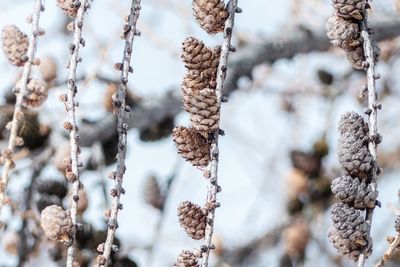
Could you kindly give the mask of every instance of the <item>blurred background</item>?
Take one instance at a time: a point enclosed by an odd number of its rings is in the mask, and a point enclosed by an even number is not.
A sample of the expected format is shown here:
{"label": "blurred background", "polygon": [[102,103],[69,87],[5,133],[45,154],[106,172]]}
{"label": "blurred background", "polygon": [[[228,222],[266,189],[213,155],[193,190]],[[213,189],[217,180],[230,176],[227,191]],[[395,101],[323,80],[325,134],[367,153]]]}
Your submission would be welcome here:
{"label": "blurred background", "polygon": [[[216,210],[215,249],[212,258],[212,267],[309,266],[355,266],[352,262],[340,257],[327,241],[326,233],[329,226],[329,208],[334,202],[330,192],[330,182],[340,174],[336,153],[338,135],[337,122],[343,112],[353,110],[362,113],[365,100],[360,97],[360,90],[366,82],[364,73],[351,68],[343,52],[330,46],[325,34],[324,25],[332,10],[329,0],[293,0],[275,1],[254,0],[238,2],[244,13],[237,15],[233,41],[238,51],[230,57],[229,73],[225,89],[230,101],[222,106],[221,128],[227,133],[220,140],[220,158],[219,177],[222,193],[218,195],[222,207]],[[133,64],[134,72],[129,81],[130,94],[128,100],[134,111],[128,138],[127,170],[124,180],[123,209],[119,216],[118,241],[121,250],[113,255],[113,266],[163,267],[172,265],[182,249],[198,249],[202,243],[190,239],[179,225],[176,210],[179,203],[188,200],[203,205],[207,190],[202,173],[178,156],[170,134],[174,125],[188,125],[187,113],[181,112],[179,96],[180,85],[186,69],[180,59],[181,43],[188,35],[200,38],[209,46],[221,44],[222,36],[207,36],[193,20],[190,0],[145,0],[137,26],[143,34],[134,41]],[[56,1],[46,1],[40,24],[47,34],[38,40],[38,56],[42,62],[41,69],[35,68],[32,75],[39,78],[48,73],[49,98],[43,106],[29,117],[27,134],[35,137],[17,151],[16,164],[8,189],[13,203],[4,210],[0,219],[6,223],[5,230],[0,233],[0,266],[63,266],[63,247],[44,239],[38,224],[38,212],[49,204],[56,203],[68,208],[70,199],[64,183],[64,159],[68,152],[68,141],[61,124],[67,116],[58,96],[66,91],[68,47],[73,35],[65,29],[70,20],[56,6]],[[111,111],[111,95],[115,92],[119,74],[112,66],[121,60],[124,42],[120,38],[124,17],[127,13],[131,1],[94,0],[84,22],[85,47],[80,51],[83,62],[78,67],[80,108],[78,112],[82,149],[82,181],[85,187],[79,212],[84,228],[79,237],[81,266],[92,266],[98,244],[104,242],[106,226],[104,213],[110,206],[109,190],[113,184],[106,175],[115,168],[115,120]],[[400,22],[400,0],[382,0],[372,2],[371,25],[374,29],[382,51],[377,70],[382,76],[377,85],[383,108],[379,115],[378,128],[384,139],[379,149],[378,161],[384,172],[378,182],[379,198],[383,208],[376,208],[372,229],[374,250],[366,264],[371,267],[383,253],[387,245],[386,236],[395,234],[393,225],[400,206],[397,199],[400,165],[400,128],[398,121],[400,114]],[[0,150],[6,146],[8,134],[5,129],[14,101],[12,89],[22,70],[8,64],[2,53],[0,59],[0,127]],[[0,28],[13,23],[26,33],[31,30],[25,19],[33,10],[33,0],[0,0]],[[399,256],[386,266],[399,266]]]}

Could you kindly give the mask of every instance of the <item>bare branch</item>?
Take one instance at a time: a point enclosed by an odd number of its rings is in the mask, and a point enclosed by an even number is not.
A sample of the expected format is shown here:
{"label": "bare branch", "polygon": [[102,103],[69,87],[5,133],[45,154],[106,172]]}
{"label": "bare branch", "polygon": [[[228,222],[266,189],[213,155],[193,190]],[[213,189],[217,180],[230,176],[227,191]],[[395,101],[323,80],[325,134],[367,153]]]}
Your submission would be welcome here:
{"label": "bare branch", "polygon": [[123,183],[123,177],[125,173],[126,169],[125,161],[126,157],[127,139],[128,124],[127,119],[131,108],[126,105],[125,101],[129,72],[132,72],[132,68],[130,64],[131,60],[134,37],[140,35],[140,32],[135,28],[140,14],[141,6],[141,0],[132,0],[130,11],[127,24],[124,27],[125,46],[123,54],[119,84],[117,95],[113,102],[114,106],[117,110],[117,128],[119,139],[118,145],[117,164],[116,171],[113,177],[115,184],[112,194],[113,200],[108,226],[107,238],[104,245],[103,255],[98,257],[98,266],[108,266],[116,231],[118,224],[117,219],[119,210],[123,209],[119,199],[124,192],[122,185]]}
{"label": "bare branch", "polygon": [[[368,104],[369,128],[369,138],[370,138],[368,146],[369,151],[375,163],[371,171],[371,180],[370,182],[373,192],[377,191],[377,172],[378,168],[377,163],[377,145],[380,141],[380,137],[377,128],[377,112],[381,107],[377,100],[376,81],[377,77],[375,73],[376,57],[376,52],[373,45],[373,41],[370,36],[367,21],[367,12],[365,12],[365,16],[361,24],[361,34],[363,39],[364,51],[366,61],[367,73]],[[372,220],[373,216],[374,208],[366,210],[366,220],[368,227],[368,236],[370,233]],[[358,262],[358,266],[360,267],[364,266],[368,251],[370,249],[368,245],[367,247],[360,256]]]}
{"label": "bare branch", "polygon": [[32,29],[30,34],[29,43],[27,54],[28,59],[24,66],[22,77],[20,81],[21,85],[16,101],[13,117],[11,124],[11,131],[10,135],[7,149],[3,153],[5,160],[5,164],[4,166],[0,183],[0,213],[1,215],[1,210],[6,201],[6,192],[7,186],[9,179],[9,174],[14,164],[12,160],[12,155],[15,148],[19,122],[22,118],[23,114],[22,109],[22,105],[23,99],[26,93],[27,84],[31,73],[31,69],[35,58],[37,43],[39,35],[40,30],[39,26],[40,14],[44,9],[44,7],[41,0],[35,0],[32,25]]}
{"label": "bare branch", "polygon": [[[217,201],[217,194],[220,190],[220,186],[218,184],[218,173],[219,153],[218,140],[221,129],[217,129],[212,135],[212,139],[210,149],[211,160],[210,165],[210,177],[208,180],[208,189],[206,206],[209,210],[207,217],[207,223],[205,231],[205,243],[202,256],[202,267],[208,267],[208,263],[210,252],[213,247],[212,242],[212,238],[214,230],[215,212],[215,208],[218,206]],[[224,85],[228,63],[228,57],[232,49],[231,41],[234,22],[236,12],[239,12],[238,4],[238,0],[230,0],[227,7],[228,8],[229,16],[225,23],[224,34],[224,38],[221,49],[221,54],[218,67],[216,85],[217,106],[220,111],[218,114],[218,122],[220,119],[222,94],[223,94],[222,90]]]}
{"label": "bare branch", "polygon": [[76,121],[76,108],[78,104],[75,98],[77,91],[77,73],[77,65],[81,60],[79,56],[79,49],[84,43],[82,36],[82,31],[85,11],[91,6],[87,0],[82,0],[78,9],[76,17],[74,21],[74,40],[69,46],[71,54],[69,64],[68,66],[69,70],[67,85],[67,98],[65,104],[65,109],[66,107],[68,122],[67,120],[68,127],[65,127],[69,130],[70,146],[71,172],[67,176],[72,183],[72,198],[70,210],[72,222],[74,226],[70,244],[68,245],[67,254],[67,260],[66,267],[72,267],[74,264],[76,241],[77,209],[77,204],[79,200],[79,191],[82,186],[79,177],[79,170],[78,166],[79,162],[79,155],[80,149],[78,143],[79,136]]}

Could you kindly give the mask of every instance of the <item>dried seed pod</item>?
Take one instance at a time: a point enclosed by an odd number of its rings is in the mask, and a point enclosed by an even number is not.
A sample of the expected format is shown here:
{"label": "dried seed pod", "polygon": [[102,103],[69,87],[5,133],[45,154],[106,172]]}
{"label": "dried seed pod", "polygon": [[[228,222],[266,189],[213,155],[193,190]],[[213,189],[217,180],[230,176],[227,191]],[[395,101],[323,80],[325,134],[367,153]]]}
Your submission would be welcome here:
{"label": "dried seed pod", "polygon": [[174,267],[198,267],[200,266],[198,262],[198,260],[194,253],[192,251],[184,250],[180,253],[180,254],[175,263]]}
{"label": "dried seed pod", "polygon": [[210,158],[210,146],[207,141],[207,139],[197,132],[192,128],[180,127],[175,127],[173,131],[173,139],[177,147],[179,154],[188,161],[194,166],[205,166],[209,164]]}
{"label": "dried seed pod", "polygon": [[369,139],[368,134],[368,126],[360,115],[355,112],[347,112],[340,118],[338,129],[340,133],[338,152],[338,157],[343,169],[349,174],[360,178],[364,178],[368,177],[370,171],[375,163],[368,149],[368,143]]}
{"label": "dried seed pod", "polygon": [[152,206],[157,209],[162,210],[164,202],[164,199],[161,193],[160,187],[158,182],[155,176],[148,176],[145,183],[143,193],[143,197],[146,203]]}
{"label": "dried seed pod", "polygon": [[[48,89],[46,85],[43,81],[34,78],[30,78],[27,84],[25,94],[23,97],[23,101],[22,103],[25,107],[33,109],[39,108],[44,102],[47,98],[48,94]],[[16,84],[15,89],[15,93],[19,93],[22,85],[21,80]]]}
{"label": "dried seed pod", "polygon": [[57,6],[59,6],[64,12],[64,13],[73,18],[76,17],[79,6],[78,3],[80,2],[76,0],[57,0]]}
{"label": "dried seed pod", "polygon": [[45,58],[41,60],[41,64],[39,66],[39,70],[44,81],[48,82],[46,83],[50,83],[53,81],[57,78],[57,65],[54,59],[50,57],[45,57]]}
{"label": "dried seed pod", "polygon": [[359,46],[361,42],[360,37],[360,30],[358,24],[350,20],[346,20],[333,14],[328,20],[326,25],[327,35],[333,45],[340,47],[346,50],[350,50],[351,48]]}
{"label": "dried seed pod", "polygon": [[189,201],[186,201],[181,203],[178,207],[178,215],[179,221],[181,226],[192,239],[198,240],[203,239],[205,235],[206,222],[207,216],[206,214],[200,206]]}
{"label": "dried seed pod", "polygon": [[358,178],[353,178],[347,175],[336,178],[336,179],[332,181],[331,189],[336,198],[338,198],[341,202],[346,203],[358,209],[373,208],[375,207],[376,201],[378,195],[378,191],[373,191],[371,184],[367,184],[365,180],[362,180]]}
{"label": "dried seed pod", "polygon": [[181,57],[186,67],[190,70],[196,70],[200,72],[203,77],[210,80],[215,78],[219,61],[220,54],[221,50],[219,46],[213,49],[206,47],[203,42],[193,37],[187,37],[182,44],[183,51]]}
{"label": "dried seed pod", "polygon": [[291,257],[296,259],[303,258],[305,250],[309,240],[310,235],[308,223],[301,219],[297,219],[294,223],[284,230],[283,235],[284,248],[285,254]]}
{"label": "dried seed pod", "polygon": [[187,107],[190,114],[190,119],[193,128],[197,131],[202,133],[206,137],[209,135],[207,134],[214,131],[219,128],[219,108],[216,94],[214,89],[205,88],[199,91],[192,92],[191,97],[188,101]]}
{"label": "dried seed pod", "polygon": [[193,0],[193,9],[196,20],[199,24],[203,30],[210,34],[215,34],[224,30],[224,26],[225,22],[229,15],[229,14],[223,0]]}
{"label": "dried seed pod", "polygon": [[46,180],[42,180],[38,181],[37,185],[37,189],[38,193],[43,194],[50,195],[54,195],[61,199],[63,199],[67,194],[68,190],[67,186],[65,182],[53,179],[51,179]]}
{"label": "dried seed pod", "polygon": [[68,243],[71,239],[71,235],[73,230],[73,226],[69,211],[64,211],[61,207],[56,205],[52,205],[44,209],[41,213],[40,223],[46,237],[50,239],[55,241]]}
{"label": "dried seed pod", "polygon": [[338,203],[332,207],[331,214],[332,224],[328,233],[328,238],[333,245],[342,255],[346,255],[353,260],[356,261],[361,253],[367,248],[368,250],[367,256],[371,254],[372,241],[368,233],[368,226],[362,213],[358,210],[346,204]]}
{"label": "dried seed pod", "polygon": [[362,20],[364,17],[365,9],[367,5],[367,1],[365,0],[333,0],[333,6],[339,16],[346,19],[351,19]]}
{"label": "dried seed pod", "polygon": [[19,28],[14,25],[6,25],[2,31],[2,47],[5,54],[8,60],[11,64],[19,67],[24,65],[27,60],[27,52],[29,44],[28,36],[19,30]]}

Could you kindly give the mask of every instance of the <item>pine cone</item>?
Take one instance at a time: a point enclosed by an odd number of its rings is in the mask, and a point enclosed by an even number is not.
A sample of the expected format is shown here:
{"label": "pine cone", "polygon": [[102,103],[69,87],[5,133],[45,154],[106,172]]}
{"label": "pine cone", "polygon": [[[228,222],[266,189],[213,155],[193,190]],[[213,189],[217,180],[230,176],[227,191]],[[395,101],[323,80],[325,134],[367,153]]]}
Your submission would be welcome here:
{"label": "pine cone", "polygon": [[193,0],[193,9],[196,20],[199,24],[203,30],[210,34],[215,34],[224,30],[224,26],[225,22],[229,15],[226,6],[222,0]]}
{"label": "pine cone", "polygon": [[48,84],[57,78],[57,65],[54,59],[50,57],[45,57],[45,58],[41,60],[41,62],[39,66],[39,70],[44,81],[46,81]]}
{"label": "pine cone", "polygon": [[197,258],[193,252],[192,251],[184,250],[180,253],[180,254],[175,263],[174,267],[198,267],[200,266],[198,262]]}
{"label": "pine cone", "polygon": [[349,174],[361,178],[367,178],[374,164],[373,159],[368,149],[368,126],[360,115],[354,112],[348,112],[343,114],[340,120],[338,129],[341,135],[339,139],[338,157],[343,169]]}
{"label": "pine cone", "polygon": [[37,189],[38,193],[43,194],[50,195],[54,195],[62,199],[66,196],[68,191],[67,186],[64,182],[57,180],[51,179],[53,180],[48,179],[50,180],[40,180],[37,184]]}
{"label": "pine cone", "polygon": [[20,31],[19,28],[14,25],[8,25],[3,28],[2,33],[2,47],[5,54],[8,60],[11,64],[19,67],[24,65],[24,63],[28,60],[27,53],[29,42],[27,35]]}
{"label": "pine cone", "polygon": [[346,204],[338,203],[332,207],[331,214],[332,224],[328,233],[328,238],[335,248],[342,254],[347,256],[353,260],[356,261],[365,248],[368,248],[368,255],[370,255],[372,251],[371,252],[372,241],[367,232],[368,226],[364,219],[364,217],[360,211]]}
{"label": "pine cone", "polygon": [[73,18],[77,16],[77,12],[79,7],[80,1],[76,0],[57,0],[57,6],[59,6],[64,12],[64,13]]}
{"label": "pine cone", "polygon": [[346,19],[351,19],[362,20],[364,17],[365,9],[367,4],[367,0],[333,0],[333,6],[339,16]]}
{"label": "pine cone", "polygon": [[330,16],[326,25],[327,35],[333,45],[340,47],[346,50],[348,50],[352,48],[360,45],[360,30],[358,24],[353,22],[349,20],[346,20],[334,14]]}
{"label": "pine cone", "polygon": [[181,226],[192,239],[198,240],[203,239],[205,235],[206,222],[207,216],[200,206],[189,201],[186,201],[181,203],[178,207],[178,215]]}
{"label": "pine cone", "polygon": [[186,67],[190,70],[198,70],[204,78],[210,80],[214,80],[216,76],[219,60],[221,49],[218,47],[211,49],[205,46],[203,42],[193,37],[189,37],[184,40],[182,47],[183,51],[181,57]]}
{"label": "pine cone", "polygon": [[338,198],[341,202],[346,203],[358,209],[373,208],[375,207],[376,200],[378,195],[378,191],[372,191],[372,187],[371,184],[367,184],[365,180],[361,180],[358,178],[353,178],[349,176],[345,175],[346,176],[339,177],[332,181],[331,189],[336,198]]}
{"label": "pine cone", "polygon": [[176,144],[179,154],[188,161],[194,166],[205,166],[209,164],[210,158],[210,146],[207,141],[206,138],[192,128],[180,127],[175,127],[173,131],[173,139]]}
{"label": "pine cone", "polygon": [[[48,90],[46,85],[43,81],[36,79],[32,78],[28,81],[25,93],[22,104],[26,107],[28,108],[35,109],[41,106],[47,98],[48,96]],[[15,92],[18,94],[22,85],[21,80],[16,84],[15,88]]]}
{"label": "pine cone", "polygon": [[40,223],[46,237],[50,239],[55,241],[68,243],[71,239],[71,235],[73,230],[73,226],[69,211],[64,211],[61,207],[56,205],[52,205],[44,209],[41,213]]}
{"label": "pine cone", "polygon": [[145,183],[143,194],[144,199],[146,203],[152,206],[157,209],[162,210],[164,202],[163,196],[162,196],[159,184],[155,176],[148,176]]}
{"label": "pine cone", "polygon": [[197,131],[202,133],[206,137],[209,135],[207,134],[214,131],[219,128],[219,110],[217,98],[216,94],[214,89],[207,88],[196,92],[192,92],[190,101],[187,106],[190,114],[190,118],[193,128]]}

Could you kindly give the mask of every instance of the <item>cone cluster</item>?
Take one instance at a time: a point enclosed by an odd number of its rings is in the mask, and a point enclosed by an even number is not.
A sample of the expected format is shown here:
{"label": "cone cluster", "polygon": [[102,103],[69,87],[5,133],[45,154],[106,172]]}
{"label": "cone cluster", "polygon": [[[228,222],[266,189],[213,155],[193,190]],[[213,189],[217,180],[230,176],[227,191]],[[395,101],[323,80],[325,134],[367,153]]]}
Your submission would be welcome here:
{"label": "cone cluster", "polygon": [[24,63],[28,60],[27,53],[28,48],[29,44],[28,36],[20,30],[17,26],[13,25],[7,25],[3,28],[1,37],[2,43],[2,48],[4,53],[8,60],[12,65],[20,67],[24,65]]}
{"label": "cone cluster", "polygon": [[177,211],[179,220],[181,226],[192,239],[199,240],[205,238],[205,233],[207,214],[200,206],[189,201],[186,201],[181,203],[178,207]]}
{"label": "cone cluster", "polygon": [[347,256],[356,261],[359,255],[364,251],[371,252],[372,242],[369,236],[367,224],[362,211],[366,209],[370,209],[375,207],[378,195],[377,191],[373,189],[370,183],[371,173],[374,169],[375,163],[368,149],[369,136],[368,135],[368,126],[362,117],[355,112],[348,112],[343,114],[340,120],[338,129],[340,134],[338,150],[338,158],[344,172],[344,175],[334,179],[331,185],[332,192],[341,202],[334,205],[331,211],[332,224],[328,233],[329,240],[340,253]]}
{"label": "cone cluster", "polygon": [[73,229],[73,225],[72,220],[68,211],[63,210],[60,206],[54,205],[47,207],[41,212],[40,223],[46,237],[52,240],[59,242],[69,243],[70,242]]}
{"label": "cone cluster", "polygon": [[[34,109],[38,108],[44,103],[48,96],[48,89],[45,83],[39,79],[31,78],[28,82],[26,86],[26,90],[24,95],[22,104],[26,107],[29,108]],[[22,85],[20,80],[16,85],[15,90],[18,94]]]}
{"label": "cone cluster", "polygon": [[[347,58],[354,68],[363,70],[365,58],[363,44],[363,40],[361,36],[361,29],[360,24],[364,17],[367,6],[367,0],[333,0],[334,13],[330,17],[326,25],[327,35],[332,44],[343,49],[346,53]],[[373,40],[374,56],[376,60],[377,60],[381,51]]]}
{"label": "cone cluster", "polygon": [[229,15],[227,8],[223,0],[193,0],[193,9],[194,15],[197,21],[201,28],[209,34],[215,34],[224,30],[224,26],[225,22]]}

